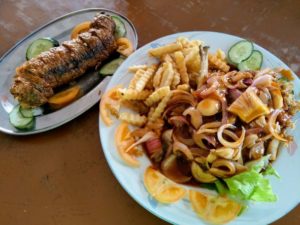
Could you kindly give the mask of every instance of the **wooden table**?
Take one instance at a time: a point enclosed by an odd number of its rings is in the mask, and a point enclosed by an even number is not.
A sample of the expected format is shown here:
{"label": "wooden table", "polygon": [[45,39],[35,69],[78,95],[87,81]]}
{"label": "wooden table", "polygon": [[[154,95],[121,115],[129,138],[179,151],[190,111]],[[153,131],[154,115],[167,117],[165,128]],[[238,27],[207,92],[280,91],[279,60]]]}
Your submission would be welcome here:
{"label": "wooden table", "polygon": [[[0,224],[7,225],[85,225],[108,224],[153,225],[168,224],[148,212],[136,203],[121,187],[110,170],[102,152],[98,131],[98,105],[73,121],[54,130],[42,134],[25,137],[15,137],[0,133]],[[134,1],[113,1],[109,0],[101,1],[68,1],[54,0],[50,1],[28,0],[11,1],[7,0],[0,0],[0,55],[2,55],[20,39],[48,21],[71,11],[92,7],[104,7],[115,10],[125,15],[133,22],[137,29],[139,37],[139,46],[165,35],[182,31],[207,30],[230,33],[252,40],[268,49],[284,61],[296,72],[300,73],[300,13],[300,2],[296,0],[292,1],[224,1],[177,0],[157,1],[150,0]],[[300,206],[273,224],[285,224],[294,225],[299,224],[300,218]]]}

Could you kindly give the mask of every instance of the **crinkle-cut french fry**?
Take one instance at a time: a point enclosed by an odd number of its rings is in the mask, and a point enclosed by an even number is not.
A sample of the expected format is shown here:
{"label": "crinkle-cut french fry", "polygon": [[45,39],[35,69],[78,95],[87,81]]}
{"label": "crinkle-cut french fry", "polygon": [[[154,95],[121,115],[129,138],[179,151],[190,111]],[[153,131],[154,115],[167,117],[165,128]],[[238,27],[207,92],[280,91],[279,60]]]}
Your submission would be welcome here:
{"label": "crinkle-cut french fry", "polygon": [[190,86],[187,84],[182,84],[177,86],[177,90],[189,91],[190,90]]}
{"label": "crinkle-cut french fry", "polygon": [[167,62],[172,64],[173,69],[174,73],[173,79],[171,85],[172,89],[175,89],[176,87],[180,82],[180,75],[177,69],[176,63],[175,62],[171,56],[169,55],[171,54],[166,54],[161,57],[161,61]]}
{"label": "crinkle-cut french fry", "polygon": [[135,114],[126,112],[123,112],[119,114],[119,119],[124,122],[126,122],[132,125],[139,126],[140,126],[144,125],[147,121],[147,117],[145,116],[140,116],[139,114]]}
{"label": "crinkle-cut french fry", "polygon": [[149,108],[145,105],[143,101],[135,100],[122,100],[121,102],[122,106],[123,106],[132,110],[140,114],[147,114],[149,110]]}
{"label": "crinkle-cut french fry", "polygon": [[163,70],[162,64],[157,70],[154,76],[153,77],[153,86],[154,88],[158,88],[160,84]]}
{"label": "crinkle-cut french fry", "polygon": [[173,61],[172,56],[171,58],[170,54],[165,54],[160,57],[160,61],[164,62],[168,62],[172,63]]}
{"label": "crinkle-cut french fry", "polygon": [[217,58],[222,60],[226,62],[226,55],[224,51],[220,49],[219,48],[216,52],[216,54],[215,54]]}
{"label": "crinkle-cut french fry", "polygon": [[107,104],[107,107],[112,115],[114,115],[117,119],[119,116],[120,105],[119,101],[112,100],[115,101],[110,103],[111,104]]}
{"label": "crinkle-cut french fry", "polygon": [[172,89],[176,89],[177,86],[180,82],[180,75],[176,68],[173,68],[174,72],[173,80],[171,86]]}
{"label": "crinkle-cut french fry", "polygon": [[182,45],[178,43],[172,43],[167,45],[166,45],[156,48],[149,50],[149,52],[148,52],[151,56],[156,57],[160,57],[165,54],[172,53],[174,52],[182,49]]}
{"label": "crinkle-cut french fry", "polygon": [[176,66],[180,75],[180,79],[182,83],[187,84],[189,83],[189,79],[185,62],[183,53],[181,51],[177,51],[174,53],[174,57],[176,65]]}
{"label": "crinkle-cut french fry", "polygon": [[164,111],[166,107],[168,102],[172,95],[172,92],[169,92],[161,101],[158,105],[153,112],[154,113],[149,114],[148,119],[149,117],[149,121],[153,122],[160,117],[163,112]]}
{"label": "crinkle-cut french fry", "polygon": [[119,89],[119,90],[121,97],[122,100],[145,100],[151,93],[151,91],[150,90],[146,90],[138,91],[133,89],[129,89],[123,88],[124,89]]}
{"label": "crinkle-cut french fry", "polygon": [[139,69],[146,70],[147,69],[147,65],[143,64],[145,65],[134,65],[129,67],[128,70],[128,71],[132,73],[136,73]]}
{"label": "crinkle-cut french fry", "polygon": [[168,86],[163,87],[159,88],[155,91],[149,96],[148,97],[145,101],[145,104],[148,106],[150,106],[157,102],[167,95],[170,91],[170,87]]}
{"label": "crinkle-cut french fry", "polygon": [[176,39],[176,43],[181,44],[183,48],[188,48],[189,46],[189,40],[185,37],[179,37]]}
{"label": "crinkle-cut french fry", "polygon": [[155,107],[150,107],[148,114],[148,121],[150,117],[151,117],[155,110]]}
{"label": "crinkle-cut french fry", "polygon": [[203,45],[203,42],[199,40],[191,40],[189,43],[189,47],[195,47],[199,48],[200,45]]}
{"label": "crinkle-cut french fry", "polygon": [[172,65],[170,62],[166,62],[164,63],[163,64],[163,71],[161,81],[159,87],[169,86],[171,85],[173,80],[174,72]]}
{"label": "crinkle-cut french fry", "polygon": [[201,71],[200,70],[200,58],[199,47],[191,47],[189,53],[185,56],[185,60],[187,71],[188,73],[197,72]]}
{"label": "crinkle-cut french fry", "polygon": [[194,46],[198,47],[203,44],[203,42],[199,40],[193,40],[189,41],[187,38],[183,37],[178,37],[176,41],[176,43],[180,43],[183,47],[184,48],[185,48],[196,47]]}
{"label": "crinkle-cut french fry", "polygon": [[138,69],[135,73],[129,84],[128,89],[135,89],[137,81],[142,77],[145,72],[145,70],[143,69]]}
{"label": "crinkle-cut french fry", "polygon": [[152,90],[154,89],[153,84],[153,75],[148,81],[145,86],[145,89]]}
{"label": "crinkle-cut french fry", "polygon": [[220,70],[224,72],[228,72],[230,69],[229,65],[224,61],[218,58],[214,55],[208,54],[209,67],[214,68]]}
{"label": "crinkle-cut french fry", "polygon": [[135,86],[135,90],[140,91],[142,91],[146,85],[149,80],[151,79],[155,72],[157,67],[158,66],[154,64],[150,66],[147,69],[137,81]]}

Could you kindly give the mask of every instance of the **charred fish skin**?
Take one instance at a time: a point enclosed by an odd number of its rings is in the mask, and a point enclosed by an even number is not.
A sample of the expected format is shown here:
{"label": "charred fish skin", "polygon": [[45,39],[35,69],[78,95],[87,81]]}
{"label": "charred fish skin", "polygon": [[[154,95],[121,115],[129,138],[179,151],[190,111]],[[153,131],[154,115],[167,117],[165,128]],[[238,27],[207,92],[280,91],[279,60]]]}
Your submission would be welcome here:
{"label": "charred fish skin", "polygon": [[35,107],[40,106],[46,103],[50,97],[54,95],[53,89],[62,85],[66,84],[84,74],[88,69],[97,67],[113,53],[117,47],[114,36],[115,24],[110,16],[100,14],[95,16],[91,23],[91,27],[88,31],[81,34],[75,39],[63,42],[60,46],[52,48],[48,51],[42,53],[38,56],[24,63],[16,69],[16,74],[10,90],[11,94],[16,98],[23,107]]}

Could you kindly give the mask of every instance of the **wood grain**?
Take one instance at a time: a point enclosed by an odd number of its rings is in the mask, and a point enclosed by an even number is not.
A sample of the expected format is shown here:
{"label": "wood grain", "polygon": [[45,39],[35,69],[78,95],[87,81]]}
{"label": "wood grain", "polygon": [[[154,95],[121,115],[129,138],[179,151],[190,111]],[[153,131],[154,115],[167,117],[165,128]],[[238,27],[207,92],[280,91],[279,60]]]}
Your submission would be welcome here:
{"label": "wood grain", "polygon": [[[52,131],[37,135],[26,137],[16,137],[0,134],[0,224],[11,225],[94,225],[98,224],[151,225],[167,224],[140,207],[121,187],[112,174],[106,162],[102,151],[98,133],[98,105],[75,120]],[[208,1],[192,0],[169,0],[161,1],[146,0],[138,1],[104,0],[98,1],[88,0],[84,1],[76,0],[72,1],[50,0],[46,1],[32,0],[0,0],[0,55],[2,55],[20,39],[48,21],[71,11],[92,7],[104,7],[118,11],[132,20],[138,31],[140,46],[159,37],[176,32],[196,30],[209,30],[229,33],[249,39],[265,47],[287,63],[299,75],[300,67],[300,2],[296,0],[278,1],[246,1],[212,0]],[[300,206],[273,224],[281,224],[298,225],[300,220]]]}

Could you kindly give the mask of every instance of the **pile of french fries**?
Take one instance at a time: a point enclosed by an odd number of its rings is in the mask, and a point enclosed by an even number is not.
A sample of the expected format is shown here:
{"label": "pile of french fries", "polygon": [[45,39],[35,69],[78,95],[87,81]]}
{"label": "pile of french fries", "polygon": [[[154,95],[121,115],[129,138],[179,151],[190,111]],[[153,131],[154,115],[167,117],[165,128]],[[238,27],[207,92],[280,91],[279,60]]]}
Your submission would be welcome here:
{"label": "pile of french fries", "polygon": [[[178,90],[189,91],[191,81],[201,77],[201,58],[199,49],[203,44],[203,42],[199,40],[189,40],[183,37],[179,37],[175,42],[156,48],[149,50],[148,55],[158,59],[158,63],[150,65],[135,65],[128,68],[129,72],[133,74],[132,78],[127,88],[119,88],[117,94],[119,97],[119,104],[135,111],[135,113],[123,112],[116,112],[116,109],[121,107],[108,107],[114,109],[112,114],[116,116],[122,121],[137,126],[143,126],[148,122],[152,123],[161,118],[162,114],[166,107],[168,102],[172,95],[172,90]],[[229,67],[225,59],[225,55],[223,51],[219,50],[214,55],[208,54],[207,58],[208,62],[207,64],[210,68],[214,68],[225,72],[229,71]]]}

